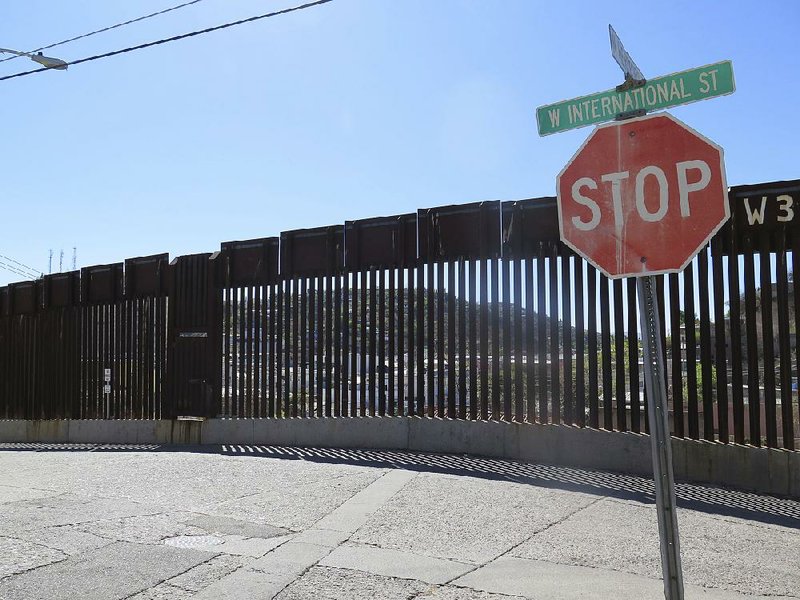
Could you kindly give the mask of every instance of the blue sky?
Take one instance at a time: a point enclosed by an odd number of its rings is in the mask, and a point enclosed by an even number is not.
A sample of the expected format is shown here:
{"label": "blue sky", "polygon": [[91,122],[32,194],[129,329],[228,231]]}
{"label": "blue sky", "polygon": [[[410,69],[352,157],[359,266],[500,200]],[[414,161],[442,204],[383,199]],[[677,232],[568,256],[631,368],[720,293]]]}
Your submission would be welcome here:
{"label": "blue sky", "polygon": [[[730,58],[738,87],[734,95],[673,109],[672,113],[725,148],[729,185],[799,178],[797,109],[800,90],[800,57],[796,34],[800,5],[795,2],[734,2],[606,3],[503,0],[337,0],[324,6],[103,60],[1,82],[3,138],[1,254],[46,273],[49,250],[65,250],[64,270],[71,265],[72,246],[77,246],[79,267],[161,252],[177,255],[217,250],[221,241],[277,235],[280,231],[413,211],[422,207],[493,199],[510,200],[555,194],[555,176],[590,132],[589,128],[542,138],[536,133],[536,106],[607,89],[621,82],[621,72],[610,55],[607,27],[611,22],[646,76],[657,76]],[[3,3],[0,47],[27,50],[177,4],[179,0],[142,0],[135,2],[30,0]],[[194,6],[50,50],[50,54],[68,61],[290,6],[285,0],[204,0]],[[34,63],[22,58],[0,64],[0,76],[30,68]],[[22,279],[0,269],[0,285]]]}

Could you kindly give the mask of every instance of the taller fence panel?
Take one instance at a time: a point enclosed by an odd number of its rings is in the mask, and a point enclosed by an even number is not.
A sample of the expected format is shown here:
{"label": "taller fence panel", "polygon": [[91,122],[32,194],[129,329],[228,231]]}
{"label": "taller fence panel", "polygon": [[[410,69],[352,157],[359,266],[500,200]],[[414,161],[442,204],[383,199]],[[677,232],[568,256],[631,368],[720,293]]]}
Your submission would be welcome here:
{"label": "taller fence panel", "polygon": [[218,256],[205,253],[178,257],[169,266],[168,341],[168,406],[164,408],[165,416],[172,417],[188,416],[193,417],[217,416],[220,375],[218,347],[221,308],[215,284],[218,268]]}
{"label": "taller fence panel", "polygon": [[124,335],[131,339],[135,332],[126,331],[126,320],[122,304],[124,290],[123,263],[90,267],[81,270],[81,305],[80,334],[81,340],[80,397],[75,418],[91,419],[118,418],[132,418],[126,396],[138,393],[131,381],[120,376],[125,370],[126,363],[135,369],[138,365],[138,359],[119,347]]}
{"label": "taller fence panel", "polygon": [[[796,337],[798,280],[794,273],[794,264],[800,250],[800,223],[795,213],[800,199],[800,180],[732,188],[730,195],[732,219],[719,236],[719,252],[727,257],[728,297],[730,311],[723,316],[729,336],[725,348],[727,391],[718,382],[716,387],[723,402],[717,402],[718,416],[722,421],[721,407],[727,408],[726,427],[732,420],[735,441],[793,449],[800,428],[797,401],[798,361]],[[732,409],[728,404],[728,389],[732,400]],[[722,370],[718,368],[716,374],[718,379]]]}
{"label": "taller fence panel", "polygon": [[222,306],[220,350],[221,356],[221,386],[219,415],[238,417],[260,417],[275,416],[276,364],[276,336],[281,334],[281,327],[276,325],[276,286],[278,279],[278,237],[223,243],[218,260],[216,291]]}
{"label": "taller fence panel", "polygon": [[500,202],[484,202],[464,205],[432,208],[418,211],[417,312],[414,327],[419,331],[416,362],[422,368],[416,389],[418,414],[451,418],[463,415],[473,418],[501,419],[503,415],[500,400],[501,389],[504,385],[501,379],[500,310],[499,281],[501,229]]}
{"label": "taller fence panel", "polygon": [[81,362],[80,339],[81,324],[80,293],[80,272],[75,272],[46,276],[41,285],[42,296],[38,315],[40,328],[39,335],[40,392],[37,396],[39,405],[36,418],[69,418],[76,414],[80,392],[80,372]]}
{"label": "taller fence panel", "polygon": [[125,263],[125,289],[124,298],[119,304],[118,346],[120,357],[118,362],[120,386],[112,386],[112,393],[116,393],[120,405],[118,412],[129,415],[128,418],[156,419],[170,416],[170,408],[167,404],[168,288],[170,277],[168,254],[129,259]]}
{"label": "taller fence panel", "polygon": [[[279,366],[277,377],[280,384],[276,390],[276,416],[304,417],[344,416],[350,414],[343,408],[345,395],[342,390],[344,369],[343,346],[353,347],[348,341],[343,343],[348,315],[341,297],[343,282],[344,226],[338,225],[282,233],[280,244],[280,275],[277,285],[278,328],[283,324],[276,351]],[[361,378],[361,393],[365,398],[367,391],[364,380],[366,368],[356,372]],[[362,296],[361,311],[366,319],[364,295]],[[362,333],[361,340],[365,345],[368,337]],[[362,280],[362,289],[366,294],[366,288]],[[374,360],[370,372],[374,374]]]}
{"label": "taller fence panel", "polygon": [[21,283],[7,286],[2,296],[2,324],[0,324],[0,342],[2,346],[0,357],[0,368],[2,403],[4,417],[12,419],[27,419],[38,418],[40,411],[37,386],[41,383],[40,359],[38,351],[40,347],[38,314],[41,295],[41,285],[39,281]]}
{"label": "taller fence panel", "polygon": [[414,327],[414,269],[417,262],[417,230],[415,214],[346,222],[344,232],[344,263],[341,288],[342,324],[341,386],[343,399],[342,414],[353,416],[371,414],[383,415],[414,414],[413,394],[416,368],[415,353],[416,337]]}

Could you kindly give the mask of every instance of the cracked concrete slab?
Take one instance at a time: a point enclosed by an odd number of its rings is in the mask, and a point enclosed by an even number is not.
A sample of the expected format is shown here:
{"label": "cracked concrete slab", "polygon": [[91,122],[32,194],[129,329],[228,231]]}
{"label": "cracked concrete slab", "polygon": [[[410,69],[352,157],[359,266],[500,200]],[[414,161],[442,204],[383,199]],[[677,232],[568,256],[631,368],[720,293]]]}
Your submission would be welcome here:
{"label": "cracked concrete slab", "polygon": [[382,475],[383,473],[373,469],[356,471],[328,478],[315,476],[312,480],[293,480],[285,482],[280,478],[273,477],[274,484],[259,492],[240,499],[226,501],[209,507],[204,507],[204,512],[214,516],[218,515],[249,522],[261,524],[268,524],[296,531],[308,528]]}
{"label": "cracked concrete slab", "polygon": [[221,579],[194,596],[192,600],[272,600],[291,580],[278,580],[266,573],[245,568],[242,568]]}
{"label": "cracked concrete slab", "polygon": [[286,542],[294,538],[293,534],[284,536],[269,538],[245,538],[241,536],[225,536],[223,543],[209,547],[209,550],[216,552],[232,555],[255,558],[259,558]]}
{"label": "cracked concrete slab", "polygon": [[266,524],[254,523],[222,516],[206,515],[198,515],[184,522],[187,525],[203,529],[209,533],[214,533],[226,535],[235,535],[244,537],[261,538],[268,538],[284,536],[293,532],[285,528],[277,527]]}
{"label": "cracked concrete slab", "polygon": [[198,592],[202,590],[245,565],[248,561],[242,557],[229,555],[218,555],[167,581],[169,585],[192,592]]}
{"label": "cracked concrete slab", "polygon": [[74,529],[69,526],[54,526],[43,528],[18,531],[14,535],[21,539],[61,551],[68,555],[72,555],[77,553],[102,547],[110,544],[114,541]]}
{"label": "cracked concrete slab", "polygon": [[364,524],[371,515],[384,506],[386,502],[401,490],[411,481],[416,478],[417,474],[413,472],[402,470],[394,470],[386,473],[349,499],[340,506],[314,524],[316,528],[352,533]]}
{"label": "cracked concrete slab", "polygon": [[250,563],[250,568],[270,575],[274,581],[283,581],[287,583],[314,565],[331,552],[331,548],[324,546],[293,541],[289,541],[261,558]]}
{"label": "cracked concrete slab", "polygon": [[476,565],[461,562],[436,558],[400,551],[369,546],[359,546],[347,544],[337,548],[321,561],[319,565],[344,569],[357,570],[378,575],[417,580],[432,584],[444,584],[474,569]]}
{"label": "cracked concrete slab", "polygon": [[124,600],[189,600],[194,597],[194,593],[167,583],[161,583],[152,588],[148,589],[129,597]]}
{"label": "cracked concrete slab", "polygon": [[351,532],[347,531],[342,531],[313,527],[298,534],[294,537],[294,541],[313,544],[335,548],[350,537]]}
{"label": "cracked concrete slab", "polygon": [[415,596],[413,600],[527,600],[521,596],[511,595],[489,592],[451,585],[445,585],[443,586],[432,586],[420,595]]}
{"label": "cracked concrete slab", "polygon": [[350,570],[319,566],[311,569],[300,578],[293,582],[276,596],[275,600],[306,600],[312,598],[316,600],[364,600],[413,598],[429,586],[421,582]]}
{"label": "cracked concrete slab", "polygon": [[13,485],[36,487],[46,480],[47,488],[84,498],[98,497],[98,490],[106,490],[117,499],[134,500],[155,509],[150,512],[162,512],[176,506],[188,512],[209,514],[263,524],[269,524],[296,530],[303,529],[329,512],[383,473],[376,468],[342,464],[322,464],[299,460],[287,461],[274,458],[251,456],[221,456],[214,454],[179,452],[170,454],[167,461],[163,453],[30,452],[26,454],[22,469],[18,454],[4,453],[3,459],[15,474]]}
{"label": "cracked concrete slab", "polygon": [[56,491],[5,485],[0,485],[0,504],[11,502],[15,502],[23,500],[30,500],[55,496],[61,493]]}
{"label": "cracked concrete slab", "polygon": [[0,536],[0,579],[16,574],[21,573],[43,566],[67,559],[67,553],[40,544],[25,540]]}
{"label": "cracked concrete slab", "polygon": [[32,570],[0,581],[0,598],[7,600],[37,600],[44,598],[51,600],[118,600],[152,587],[211,558],[211,554],[194,550],[180,550],[164,546],[143,545],[121,542],[74,556],[60,562]]}
{"label": "cracked concrete slab", "polygon": [[[663,581],[644,576],[598,568],[572,566],[505,556],[453,582],[456,586],[464,586],[489,592],[552,600],[563,600],[609,598],[617,600],[639,600],[643,598],[659,598],[664,596]],[[685,585],[686,598],[706,598],[710,600],[766,600],[767,596],[752,596],[733,591],[706,588],[694,585]]]}
{"label": "cracked concrete slab", "polygon": [[88,496],[84,497],[71,494],[8,503],[3,505],[3,511],[5,518],[0,524],[0,534],[7,531],[11,523],[16,531],[20,530],[41,528],[51,526],[75,525],[95,521],[99,518],[110,519],[145,515],[159,512],[163,509],[128,500]]}
{"label": "cracked concrete slab", "polygon": [[353,541],[441,558],[461,560],[477,564],[483,563],[501,554],[540,530],[586,506],[597,498],[587,495],[540,488],[513,482],[428,474],[421,474],[382,507],[351,537]]}
{"label": "cracked concrete slab", "polygon": [[[790,552],[787,548],[800,548],[800,530],[774,526],[764,526],[729,517],[721,517],[678,509],[680,543],[685,583],[708,587],[718,587],[753,594],[791,595],[800,593],[800,552]],[[585,510],[535,536],[511,552],[514,556],[557,563],[601,568],[641,575],[656,579],[661,577],[659,542],[655,506],[611,500],[601,500]]]}
{"label": "cracked concrete slab", "polygon": [[129,516],[116,519],[100,519],[71,526],[74,530],[92,534],[99,537],[111,540],[155,544],[166,538],[182,535],[198,535],[206,533],[203,529],[191,526],[182,521],[186,518],[186,513],[179,512]]}

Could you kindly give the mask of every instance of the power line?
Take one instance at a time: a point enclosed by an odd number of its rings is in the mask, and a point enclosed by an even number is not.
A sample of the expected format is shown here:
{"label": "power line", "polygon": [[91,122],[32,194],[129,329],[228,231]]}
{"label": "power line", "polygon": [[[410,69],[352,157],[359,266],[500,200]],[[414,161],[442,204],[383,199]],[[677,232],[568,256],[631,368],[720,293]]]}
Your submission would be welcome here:
{"label": "power line", "polygon": [[[334,1],[332,0],[317,0],[317,1],[269,13],[256,16],[241,20],[220,25],[147,43],[101,54],[88,57],[66,63],[70,66],[105,58],[183,39],[224,29],[235,26],[310,8]],[[0,81],[28,75],[41,72],[49,69],[45,67],[40,68],[0,77]]]}
{"label": "power line", "polygon": [[38,277],[40,273],[39,271],[24,264],[7,256],[0,254],[0,258],[11,262],[33,273]]}
{"label": "power line", "polygon": [[28,274],[18,270],[9,265],[7,265],[1,261],[0,262],[0,268],[1,268],[12,273],[22,276],[26,278],[30,278],[30,275]]}
{"label": "power line", "polygon": [[[75,41],[124,26],[148,19],[160,15],[201,2],[203,0],[194,0],[159,11],[140,17],[100,29],[84,34],[31,50],[29,54],[48,49]],[[18,54],[7,58],[0,59],[0,63],[19,58]]]}
{"label": "power line", "polygon": [[0,261],[0,268],[15,274],[23,277],[27,279],[35,279],[39,277],[39,275],[32,276],[31,274],[23,272],[24,271],[19,270],[12,266]]}

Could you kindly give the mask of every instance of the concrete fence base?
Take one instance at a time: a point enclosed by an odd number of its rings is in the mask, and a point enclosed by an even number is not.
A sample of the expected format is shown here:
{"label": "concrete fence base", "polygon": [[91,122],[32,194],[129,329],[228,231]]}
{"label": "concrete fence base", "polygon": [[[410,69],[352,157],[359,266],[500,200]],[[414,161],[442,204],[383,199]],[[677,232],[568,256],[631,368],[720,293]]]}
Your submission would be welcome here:
{"label": "concrete fence base", "polygon": [[[214,444],[269,445],[407,450],[427,452],[468,454],[566,466],[600,469],[652,476],[650,437],[642,434],[614,432],[569,426],[472,421],[409,417],[313,418],[311,419],[233,419],[136,421],[118,420],[0,421],[0,442],[45,443],[164,444]],[[672,438],[675,478],[682,481],[703,482],[792,497],[800,499],[800,452]]]}

